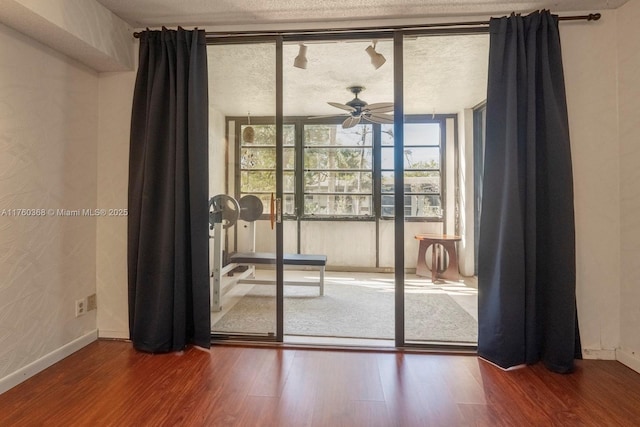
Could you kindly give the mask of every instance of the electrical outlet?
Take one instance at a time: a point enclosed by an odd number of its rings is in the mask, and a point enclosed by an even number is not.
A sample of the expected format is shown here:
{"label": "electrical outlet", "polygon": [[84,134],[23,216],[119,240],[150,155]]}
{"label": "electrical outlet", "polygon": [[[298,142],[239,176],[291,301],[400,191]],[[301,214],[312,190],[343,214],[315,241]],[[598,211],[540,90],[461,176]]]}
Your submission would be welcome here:
{"label": "electrical outlet", "polygon": [[97,308],[97,296],[94,292],[94,294],[88,296],[87,298],[86,311],[90,311],[98,309]]}
{"label": "electrical outlet", "polygon": [[86,298],[81,298],[83,299],[76,300],[75,303],[75,316],[78,317],[83,315],[86,314],[86,309],[87,303]]}

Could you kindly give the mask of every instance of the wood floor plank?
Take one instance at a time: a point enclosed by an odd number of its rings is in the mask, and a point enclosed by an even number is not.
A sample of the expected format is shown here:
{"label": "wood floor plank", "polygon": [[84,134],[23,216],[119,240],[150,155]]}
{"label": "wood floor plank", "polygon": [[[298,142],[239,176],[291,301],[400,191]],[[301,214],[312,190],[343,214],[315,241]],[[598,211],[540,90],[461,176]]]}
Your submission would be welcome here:
{"label": "wood floor plank", "polygon": [[415,388],[425,405],[428,415],[429,425],[460,425],[463,419],[462,414],[459,410],[455,393],[455,388],[461,388],[451,386],[456,379],[442,375],[442,370],[448,359],[444,356],[440,355],[431,355],[434,357],[424,358],[422,354],[409,354],[405,356],[405,363],[409,371],[413,373],[412,377],[416,380],[417,384]]}
{"label": "wood floor plank", "polygon": [[460,426],[489,427],[508,427],[513,424],[508,424],[506,420],[501,419],[493,410],[491,407],[483,404],[470,404],[462,403],[458,405],[458,409],[462,415]]}
{"label": "wood floor plank", "polygon": [[[0,395],[0,425],[10,425],[19,424],[21,419],[28,419],[31,425],[45,425],[49,419],[59,420],[59,425],[78,425],[77,420],[86,418],[83,408],[76,403],[80,401],[88,402],[104,400],[102,393],[105,387],[115,377],[113,373],[125,367],[129,368],[140,356],[134,352],[121,352],[123,343],[102,342],[91,344],[91,351],[84,351],[68,357],[29,380]],[[8,404],[4,403],[5,397],[16,395],[19,399],[10,399]],[[10,406],[14,410],[7,410]]]}
{"label": "wood floor plank", "polygon": [[[337,352],[316,352],[309,354],[311,360],[313,376],[316,390],[321,390],[321,393],[317,393],[314,401],[312,421],[312,426],[336,426],[340,425],[351,426],[363,421],[365,425],[388,425],[387,411],[382,388],[377,369],[377,362],[376,355],[371,353]],[[378,424],[379,421],[387,424]]]}
{"label": "wood floor plank", "polygon": [[398,353],[396,354],[382,354],[378,356],[378,363],[379,373],[384,393],[387,410],[390,415],[394,420],[394,426],[426,426],[430,425],[430,414],[427,408],[427,403],[419,392],[420,388],[419,382],[415,377],[415,373],[411,371],[404,361],[405,355]]}
{"label": "wood floor plank", "polygon": [[387,427],[393,425],[393,420],[389,417],[385,403],[382,401],[367,401],[344,399],[322,395],[315,402],[312,421],[311,425],[315,427],[323,427],[330,426],[341,427],[364,426],[372,427],[374,426]]}
{"label": "wood floor plank", "polygon": [[318,392],[317,387],[318,383],[315,369],[316,359],[311,357],[309,353],[302,351],[295,351],[295,356],[290,369],[277,406],[275,408],[274,418],[280,426],[310,426],[312,422],[314,403],[317,397]]}
{"label": "wood floor plank", "polygon": [[478,358],[472,355],[466,357],[461,357],[451,358],[444,356],[440,356],[441,363],[438,366],[437,370],[434,374],[445,380],[448,388],[454,397],[456,404],[482,405],[486,405],[485,395],[481,381],[478,380],[479,373],[478,366]]}
{"label": "wood floor plank", "polygon": [[215,346],[208,352],[192,348],[179,353],[153,355],[135,351],[128,342],[97,341],[0,396],[0,426],[213,426],[437,426],[514,426],[527,425],[636,426],[640,417],[640,374],[615,361],[578,360],[576,372],[568,375],[554,374],[539,364],[507,372],[477,358],[468,356],[383,352],[331,351],[231,346]]}
{"label": "wood floor plank", "polygon": [[[102,419],[112,420],[113,425],[125,425],[129,423],[149,423],[146,425],[176,425],[189,415],[184,399],[192,398],[202,392],[202,383],[199,375],[210,363],[209,355],[193,349],[178,353],[152,355],[139,353],[140,359],[126,375],[119,375],[105,390],[103,396],[88,421],[99,424]],[[159,365],[162,369],[153,369]]]}
{"label": "wood floor plank", "polygon": [[[549,376],[543,366],[532,367],[532,371],[536,373],[547,385],[552,395],[560,395],[571,409],[571,415],[585,421],[585,425],[625,425],[625,421],[637,415],[638,407],[640,400],[640,389],[634,382],[637,373],[618,363],[593,363],[593,361],[576,361],[576,371],[569,376],[559,375]],[[623,394],[617,397],[615,404],[612,404],[610,393],[613,390],[626,390]],[[564,413],[557,413],[554,418],[566,418],[570,414]]]}
{"label": "wood floor plank", "polygon": [[293,363],[295,356],[295,350],[281,350],[268,352],[262,365],[256,368],[256,377],[248,394],[251,396],[280,397]]}
{"label": "wood floor plank", "polygon": [[284,424],[280,424],[278,415],[274,409],[278,406],[279,397],[269,396],[258,396],[250,395],[245,400],[245,407],[239,420],[237,425],[243,426],[266,427],[277,427]]}
{"label": "wood floor plank", "polygon": [[[326,354],[319,352],[310,354],[317,359],[312,368],[319,381],[318,386],[321,390],[330,390],[332,396],[346,400],[384,401],[384,395],[377,369],[377,362],[376,355],[371,353],[339,352],[333,352]],[[373,372],[377,375],[369,375]]]}
{"label": "wood floor plank", "polygon": [[499,419],[504,420],[507,425],[553,425],[551,420],[547,414],[539,409],[535,400],[528,395],[523,393],[523,389],[519,386],[518,381],[523,381],[517,374],[518,370],[505,372],[501,369],[486,362],[482,361],[479,365],[485,398],[488,406],[492,409]]}

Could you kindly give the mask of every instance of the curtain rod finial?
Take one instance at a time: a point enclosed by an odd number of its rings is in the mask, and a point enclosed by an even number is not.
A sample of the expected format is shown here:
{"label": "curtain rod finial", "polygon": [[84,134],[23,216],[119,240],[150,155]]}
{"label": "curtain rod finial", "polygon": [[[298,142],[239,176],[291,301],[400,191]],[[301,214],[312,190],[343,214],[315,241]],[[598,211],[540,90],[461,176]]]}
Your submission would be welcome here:
{"label": "curtain rod finial", "polygon": [[590,21],[596,21],[600,19],[601,18],[601,14],[600,13],[596,13],[594,14],[589,14],[587,20]]}

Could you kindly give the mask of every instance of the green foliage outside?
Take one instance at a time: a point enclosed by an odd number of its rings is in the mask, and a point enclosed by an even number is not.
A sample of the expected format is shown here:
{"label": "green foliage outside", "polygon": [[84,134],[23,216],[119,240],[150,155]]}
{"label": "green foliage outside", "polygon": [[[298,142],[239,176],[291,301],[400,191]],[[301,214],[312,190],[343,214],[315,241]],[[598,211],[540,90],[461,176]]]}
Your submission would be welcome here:
{"label": "green foliage outside", "polygon": [[[369,124],[343,130],[339,125],[305,125],[304,130],[304,215],[373,215],[372,128]],[[275,125],[254,125],[255,141],[241,146],[241,194],[257,194],[263,201],[267,213],[271,194],[275,192]],[[439,169],[438,161],[410,162],[411,150],[406,150],[407,161],[409,170],[405,171],[406,191],[440,193],[440,171],[419,171],[410,169]],[[294,214],[295,172],[295,129],[293,125],[285,125],[283,157],[284,172],[285,214]],[[439,197],[419,196],[411,202],[417,206],[413,213],[417,216],[428,214],[432,216],[439,211]],[[382,187],[384,192],[393,191],[393,174],[383,174]],[[382,131],[393,138],[393,129]]]}

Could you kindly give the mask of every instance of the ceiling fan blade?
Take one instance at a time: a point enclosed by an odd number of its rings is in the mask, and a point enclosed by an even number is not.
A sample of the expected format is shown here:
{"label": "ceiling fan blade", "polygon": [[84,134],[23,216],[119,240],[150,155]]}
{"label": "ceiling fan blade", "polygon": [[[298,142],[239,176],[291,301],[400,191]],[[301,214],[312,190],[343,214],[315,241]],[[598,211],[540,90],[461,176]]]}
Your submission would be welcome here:
{"label": "ceiling fan blade", "polygon": [[348,114],[349,113],[345,113],[343,114],[337,114],[325,115],[313,116],[307,118],[309,119],[317,119],[330,118],[343,116]]}
{"label": "ceiling fan blade", "polygon": [[348,105],[335,102],[328,102],[329,105],[351,112],[355,111],[355,108],[352,107]]}
{"label": "ceiling fan blade", "polygon": [[383,124],[393,124],[394,122],[394,117],[390,115],[386,114],[378,113],[373,113],[369,114],[365,114],[364,117],[367,120],[374,123]]}
{"label": "ceiling fan blade", "polygon": [[372,113],[385,113],[392,112],[394,109],[394,104],[391,102],[385,102],[381,103],[376,103],[370,104],[365,107],[365,111],[366,110]]}
{"label": "ceiling fan blade", "polygon": [[360,116],[355,117],[351,116],[350,116],[343,122],[342,127],[346,129],[346,128],[350,128],[356,126],[360,121]]}

